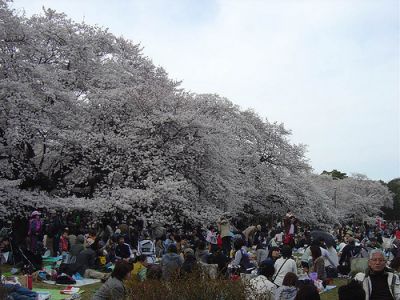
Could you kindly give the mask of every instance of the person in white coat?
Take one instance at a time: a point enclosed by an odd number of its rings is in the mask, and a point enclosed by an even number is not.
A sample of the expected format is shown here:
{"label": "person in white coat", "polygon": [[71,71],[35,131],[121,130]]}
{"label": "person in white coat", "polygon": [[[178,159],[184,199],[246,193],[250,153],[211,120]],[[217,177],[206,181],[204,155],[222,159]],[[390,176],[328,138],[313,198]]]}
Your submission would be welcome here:
{"label": "person in white coat", "polygon": [[368,270],[364,273],[357,273],[354,279],[362,283],[364,290],[366,294],[366,300],[400,300],[400,280],[398,276],[386,268],[386,260],[383,252],[379,249],[375,249],[370,252],[368,264]]}
{"label": "person in white coat", "polygon": [[289,272],[291,272],[297,275],[297,268],[295,260],[292,257],[292,250],[288,245],[284,245],[282,248],[281,253],[282,257],[278,259],[275,263],[274,267],[275,269],[275,273],[273,278],[273,282],[279,287],[282,285],[285,275]]}

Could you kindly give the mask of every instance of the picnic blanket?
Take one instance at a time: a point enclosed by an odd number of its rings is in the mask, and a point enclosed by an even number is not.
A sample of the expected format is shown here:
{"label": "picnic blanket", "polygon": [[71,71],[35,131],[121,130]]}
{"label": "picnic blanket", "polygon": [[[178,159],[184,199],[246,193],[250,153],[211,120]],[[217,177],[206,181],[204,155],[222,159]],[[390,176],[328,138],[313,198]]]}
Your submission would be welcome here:
{"label": "picnic blanket", "polygon": [[[102,281],[99,279],[95,279],[85,278],[81,280],[76,280],[76,284],[66,284],[66,285],[75,287],[79,287],[83,286],[98,283]],[[56,282],[55,281],[51,281],[45,280],[47,281],[43,281],[44,283],[52,285],[55,285],[66,286],[61,284],[56,284]]]}
{"label": "picnic blanket", "polygon": [[47,293],[49,293],[51,296],[51,300],[62,300],[67,298],[71,296],[70,295],[66,295],[60,294],[60,290],[54,289],[47,289],[33,288],[33,291],[40,293],[43,295],[44,295]]}
{"label": "picnic blanket", "polygon": [[61,256],[54,257],[48,256],[49,257],[42,256],[42,259],[43,263],[53,263],[63,259],[63,257]]}

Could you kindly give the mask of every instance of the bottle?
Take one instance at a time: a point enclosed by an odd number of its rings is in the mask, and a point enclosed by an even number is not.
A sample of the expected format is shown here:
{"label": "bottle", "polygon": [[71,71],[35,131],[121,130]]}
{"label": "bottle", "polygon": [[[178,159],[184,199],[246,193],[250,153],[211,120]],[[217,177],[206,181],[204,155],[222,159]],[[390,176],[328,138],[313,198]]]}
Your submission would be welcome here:
{"label": "bottle", "polygon": [[33,284],[33,279],[31,274],[27,275],[27,288],[31,290],[32,290]]}

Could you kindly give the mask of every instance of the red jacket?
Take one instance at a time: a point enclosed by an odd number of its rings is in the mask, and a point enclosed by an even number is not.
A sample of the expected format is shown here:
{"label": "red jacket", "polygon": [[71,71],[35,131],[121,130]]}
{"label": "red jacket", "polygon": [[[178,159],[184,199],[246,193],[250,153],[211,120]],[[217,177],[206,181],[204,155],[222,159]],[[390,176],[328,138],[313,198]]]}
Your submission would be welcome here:
{"label": "red jacket", "polygon": [[63,236],[60,237],[59,246],[59,250],[62,252],[67,252],[68,250],[68,238],[67,238]]}

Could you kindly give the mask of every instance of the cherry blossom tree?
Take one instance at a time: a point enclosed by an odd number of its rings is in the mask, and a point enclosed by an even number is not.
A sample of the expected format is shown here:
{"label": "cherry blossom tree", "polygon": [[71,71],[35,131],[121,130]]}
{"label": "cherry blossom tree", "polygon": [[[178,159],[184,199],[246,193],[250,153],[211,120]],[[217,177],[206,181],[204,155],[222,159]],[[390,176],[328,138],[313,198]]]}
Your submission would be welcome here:
{"label": "cherry blossom tree", "polygon": [[[313,175],[305,153],[305,145],[295,145],[289,141],[290,133],[282,124],[269,122],[250,110],[242,110],[227,99],[213,94],[192,94],[181,89],[178,82],[169,79],[165,70],[156,66],[143,54],[140,46],[110,33],[102,28],[72,21],[65,15],[50,9],[44,10],[42,14],[27,18],[10,9],[4,0],[0,1],[0,211],[4,217],[28,213],[24,210],[36,208],[83,209],[99,216],[121,212],[152,222],[181,223],[186,220],[202,223],[213,222],[222,213],[228,211],[233,215],[243,212],[245,207],[251,207],[262,214],[280,216],[292,209],[304,221],[312,224],[340,222],[353,216],[348,214],[356,208],[360,217],[379,213],[381,205],[391,205],[391,194],[379,183],[358,176],[335,180],[328,176]],[[334,190],[337,206],[332,200]]]}

